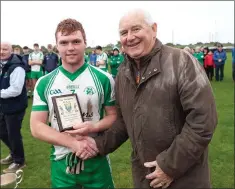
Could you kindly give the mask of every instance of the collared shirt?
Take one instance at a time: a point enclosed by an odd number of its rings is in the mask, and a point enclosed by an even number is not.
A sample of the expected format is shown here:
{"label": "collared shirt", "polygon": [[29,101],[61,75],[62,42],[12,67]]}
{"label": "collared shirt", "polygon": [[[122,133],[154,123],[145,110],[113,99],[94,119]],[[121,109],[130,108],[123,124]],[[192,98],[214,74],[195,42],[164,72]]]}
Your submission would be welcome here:
{"label": "collared shirt", "polygon": [[25,79],[25,71],[22,67],[18,67],[14,69],[14,70],[10,75],[10,86],[6,89],[2,89],[0,92],[0,97],[4,99],[8,98],[15,97],[21,94],[24,85]]}

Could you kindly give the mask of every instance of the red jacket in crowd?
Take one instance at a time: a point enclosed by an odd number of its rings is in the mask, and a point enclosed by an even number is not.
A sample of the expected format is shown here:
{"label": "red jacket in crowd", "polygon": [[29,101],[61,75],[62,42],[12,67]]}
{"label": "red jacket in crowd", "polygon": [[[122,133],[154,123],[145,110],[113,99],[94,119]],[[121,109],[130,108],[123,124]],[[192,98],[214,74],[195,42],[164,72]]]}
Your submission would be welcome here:
{"label": "red jacket in crowd", "polygon": [[213,66],[215,69],[215,64],[213,58],[213,54],[207,54],[205,57],[204,63],[204,67],[207,68],[209,66]]}

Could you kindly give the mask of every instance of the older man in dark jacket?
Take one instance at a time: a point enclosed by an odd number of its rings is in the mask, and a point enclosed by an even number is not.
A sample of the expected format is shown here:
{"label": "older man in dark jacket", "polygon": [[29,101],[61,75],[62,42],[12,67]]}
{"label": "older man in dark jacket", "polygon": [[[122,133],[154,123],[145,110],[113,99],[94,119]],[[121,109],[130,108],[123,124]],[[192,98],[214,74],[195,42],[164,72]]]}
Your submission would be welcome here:
{"label": "older man in dark jacket", "polygon": [[[157,25],[151,20],[151,16],[147,13],[141,10],[135,10],[122,17],[119,24],[120,40],[125,53],[127,54],[125,62],[119,67],[119,71],[116,80],[116,97],[118,117],[116,121],[110,129],[94,139],[88,138],[91,143],[96,142],[100,154],[105,155],[114,151],[129,138],[133,149],[132,154],[132,169],[134,184],[134,188],[148,188],[152,187],[175,188],[211,188],[208,161],[208,147],[217,124],[217,118],[216,107],[210,84],[203,69],[192,55],[182,50],[163,45],[156,37]],[[77,125],[77,134],[80,129]]]}
{"label": "older man in dark jacket", "polygon": [[7,43],[1,43],[1,49],[0,60],[1,58],[0,67],[0,132],[0,138],[7,146],[10,150],[11,154],[4,159],[0,161],[1,165],[5,165],[10,164],[8,168],[3,170],[4,173],[14,172],[21,168],[25,167],[25,159],[22,138],[20,130],[27,105],[27,95],[25,83],[25,66],[22,61],[22,57],[18,55],[11,54],[12,49],[11,44]]}

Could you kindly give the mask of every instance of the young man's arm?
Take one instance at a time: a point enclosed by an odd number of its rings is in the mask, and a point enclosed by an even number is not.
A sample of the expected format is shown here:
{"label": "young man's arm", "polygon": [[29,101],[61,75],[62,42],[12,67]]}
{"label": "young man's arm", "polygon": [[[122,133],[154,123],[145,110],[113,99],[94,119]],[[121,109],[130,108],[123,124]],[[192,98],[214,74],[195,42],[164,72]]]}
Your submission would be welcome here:
{"label": "young man's arm", "polygon": [[32,135],[36,138],[51,144],[56,145],[64,146],[69,148],[74,152],[79,155],[84,149],[87,149],[88,153],[95,154],[96,154],[96,150],[95,146],[92,151],[92,145],[88,145],[86,142],[82,141],[76,141],[76,139],[71,136],[68,135],[60,132],[46,124],[48,120],[48,109],[49,111],[47,99],[45,95],[45,89],[49,80],[47,79],[39,79],[36,84],[34,92],[34,97],[33,102],[32,111],[30,119],[30,127]]}
{"label": "young man's arm", "polygon": [[109,129],[112,125],[116,119],[117,116],[116,111],[116,107],[114,106],[106,106],[105,109],[106,114],[105,117],[96,123],[88,122],[79,123],[73,126],[73,128],[76,130],[67,131],[65,132],[72,134],[77,134],[82,135],[84,136],[89,134],[90,133],[95,133],[103,131]]}
{"label": "young man's arm", "polygon": [[30,58],[29,63],[31,65],[42,65],[43,61],[44,58],[43,53],[40,52],[40,56],[39,60],[32,60],[32,58]]}
{"label": "young man's arm", "polygon": [[115,104],[114,85],[114,81],[112,77],[110,75],[108,78],[108,75],[104,84],[103,82],[104,95],[104,99],[103,104],[105,108],[105,117],[99,121],[95,123],[89,122],[79,123],[75,125],[72,127],[76,130],[68,131],[68,133],[75,134],[86,135],[89,133],[94,133],[103,131],[109,129],[117,118],[117,114]]}

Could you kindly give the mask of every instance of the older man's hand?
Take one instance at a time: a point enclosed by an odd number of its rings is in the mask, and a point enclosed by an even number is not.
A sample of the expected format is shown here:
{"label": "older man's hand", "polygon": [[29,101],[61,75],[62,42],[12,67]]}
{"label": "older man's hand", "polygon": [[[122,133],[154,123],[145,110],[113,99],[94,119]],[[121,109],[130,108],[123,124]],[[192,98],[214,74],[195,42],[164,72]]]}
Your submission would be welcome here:
{"label": "older man's hand", "polygon": [[156,188],[160,187],[165,188],[166,188],[170,185],[173,180],[172,178],[171,178],[163,172],[159,166],[158,167],[157,161],[151,161],[153,162],[148,162],[144,163],[144,166],[148,168],[155,167],[156,167],[154,172],[150,173],[151,174],[146,175],[146,179],[150,179],[152,180],[150,184],[151,187]]}

